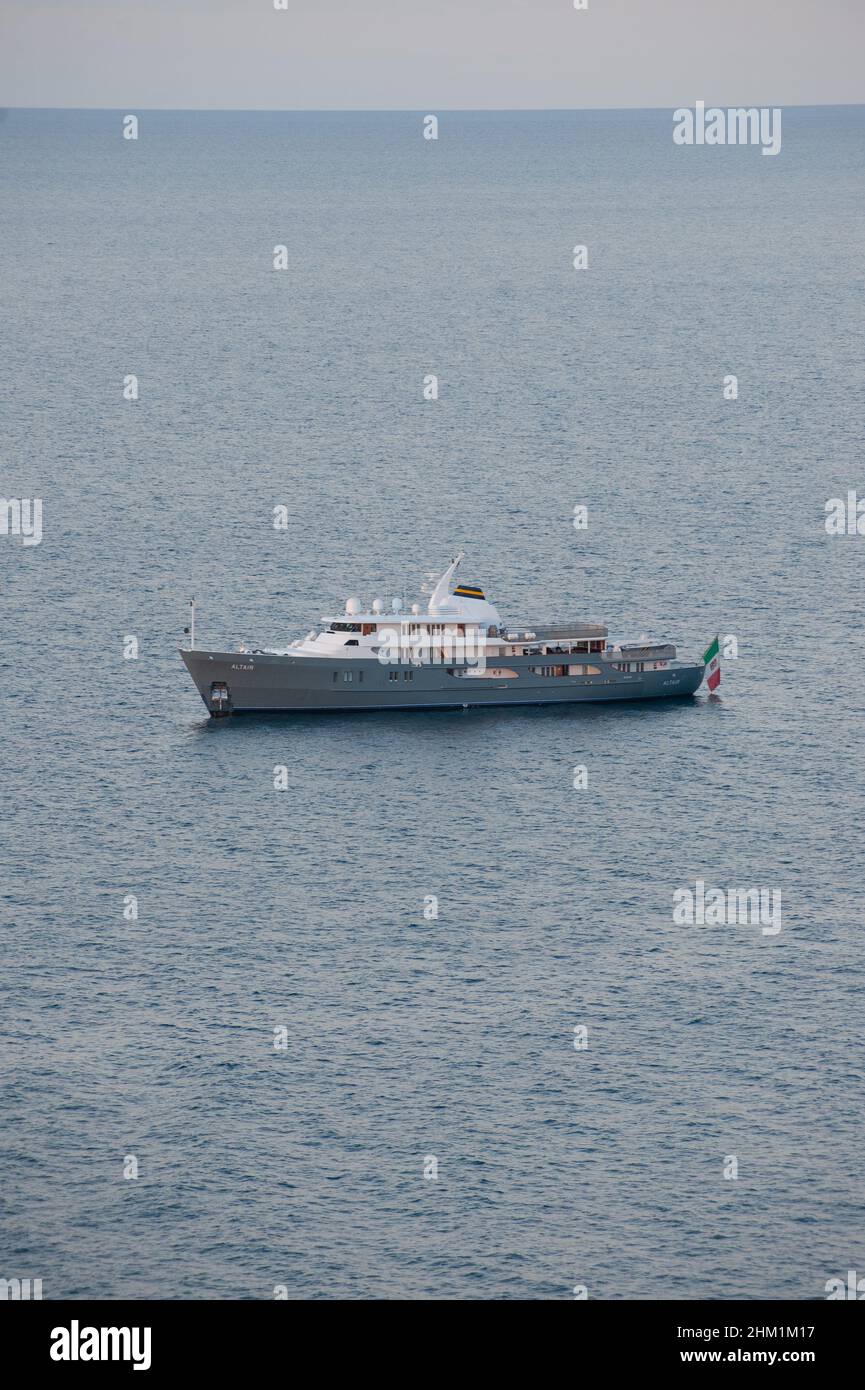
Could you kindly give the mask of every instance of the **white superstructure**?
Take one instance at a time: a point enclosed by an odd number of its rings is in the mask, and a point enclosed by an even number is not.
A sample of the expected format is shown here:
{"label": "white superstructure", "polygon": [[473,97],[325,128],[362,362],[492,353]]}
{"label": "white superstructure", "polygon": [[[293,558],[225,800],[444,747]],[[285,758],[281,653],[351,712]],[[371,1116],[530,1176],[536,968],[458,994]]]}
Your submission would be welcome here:
{"label": "white superstructure", "polygon": [[458,583],[452,588],[456,571],[464,557],[461,551],[436,582],[424,614],[417,602],[406,612],[395,599],[390,613],[386,613],[382,599],[375,599],[368,611],[364,611],[359,600],[353,596],[346,601],[345,612],[335,617],[324,615],[322,621],[326,627],[294,642],[286,649],[266,648],[271,653],[326,658],[334,656],[365,659],[378,656],[382,646],[423,651],[441,646],[458,657],[465,649],[490,656],[500,654],[505,633],[500,615],[478,586]]}

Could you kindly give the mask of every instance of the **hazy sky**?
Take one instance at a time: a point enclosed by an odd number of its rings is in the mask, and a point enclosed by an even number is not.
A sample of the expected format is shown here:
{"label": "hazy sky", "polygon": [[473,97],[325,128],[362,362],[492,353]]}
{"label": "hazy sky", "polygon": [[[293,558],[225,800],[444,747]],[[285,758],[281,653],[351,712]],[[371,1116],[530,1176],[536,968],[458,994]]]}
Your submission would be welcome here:
{"label": "hazy sky", "polygon": [[276,11],[272,0],[0,0],[0,106],[58,106],[208,108],[409,109],[692,105],[698,97],[718,105],[850,103],[865,102],[865,0],[588,0],[588,11],[575,11],[573,0],[288,0],[288,10]]}

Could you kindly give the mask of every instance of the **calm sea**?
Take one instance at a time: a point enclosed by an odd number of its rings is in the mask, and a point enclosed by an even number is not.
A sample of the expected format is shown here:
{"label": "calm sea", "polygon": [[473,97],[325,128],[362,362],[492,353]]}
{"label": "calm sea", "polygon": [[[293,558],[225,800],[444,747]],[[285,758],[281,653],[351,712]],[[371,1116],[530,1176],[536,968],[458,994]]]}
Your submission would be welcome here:
{"label": "calm sea", "polygon": [[[439,140],[422,139],[422,114],[140,114],[139,140],[122,139],[122,112],[9,111],[0,124],[3,496],[43,499],[42,543],[0,535],[0,668],[3,718],[2,1277],[42,1277],[46,1297],[269,1298],[280,1284],[294,1297],[569,1298],[578,1284],[593,1298],[822,1298],[827,1278],[865,1267],[863,1220],[862,603],[865,538],[826,535],[825,501],[865,485],[862,456],[865,108],[784,110],[782,150],[674,147],[671,112],[439,113]],[[716,632],[731,639],[719,698],[635,706],[210,722],[177,654],[193,591],[201,645],[277,645],[306,632],[350,594],[411,597],[462,546],[465,578],[481,583],[509,620],[604,619],[614,633],[665,635],[697,655]],[[672,895],[696,883],[780,893],[782,927],[675,925]],[[574,505],[589,506],[588,530],[573,529]],[[287,765],[289,790],[274,791],[274,766]],[[573,269],[574,246],[588,247],[588,270]]]}

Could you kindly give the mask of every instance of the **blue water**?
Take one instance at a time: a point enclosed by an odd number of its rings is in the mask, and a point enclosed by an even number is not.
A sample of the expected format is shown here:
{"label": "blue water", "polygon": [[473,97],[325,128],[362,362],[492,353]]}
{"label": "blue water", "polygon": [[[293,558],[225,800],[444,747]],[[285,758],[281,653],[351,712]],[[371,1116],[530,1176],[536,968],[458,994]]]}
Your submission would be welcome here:
{"label": "blue water", "polygon": [[[283,1283],[292,1297],[569,1298],[580,1283],[592,1298],[819,1298],[828,1278],[865,1267],[863,1216],[861,605],[865,539],[825,534],[824,502],[864,485],[861,441],[865,108],[785,110],[782,153],[673,147],[671,112],[440,114],[440,140],[423,141],[420,114],[142,114],[138,142],[121,139],[121,112],[8,112],[0,124],[3,496],[44,499],[42,544],[0,536],[3,746],[2,1277],[42,1277],[46,1297],[268,1298]],[[462,545],[465,578],[482,583],[508,619],[598,618],[622,634],[664,633],[694,656],[716,632],[737,638],[717,699],[612,707],[210,722],[177,654],[190,592],[198,596],[200,643],[276,645],[307,631],[350,593],[409,596]],[[673,893],[695,883],[780,891],[783,930],[674,925]],[[425,374],[440,376],[440,399],[422,400]],[[589,505],[589,530],[572,529],[574,504]],[[288,765],[289,791],[273,790],[274,765]],[[122,399],[126,374],[139,376],[140,400]],[[571,266],[576,243],[589,246],[589,270]],[[275,244],[288,246],[289,270],[273,271]],[[139,920],[123,920],[124,895],[138,896]],[[276,504],[290,508],[287,532],[271,525]],[[726,374],[738,376],[739,400],[723,399]]]}

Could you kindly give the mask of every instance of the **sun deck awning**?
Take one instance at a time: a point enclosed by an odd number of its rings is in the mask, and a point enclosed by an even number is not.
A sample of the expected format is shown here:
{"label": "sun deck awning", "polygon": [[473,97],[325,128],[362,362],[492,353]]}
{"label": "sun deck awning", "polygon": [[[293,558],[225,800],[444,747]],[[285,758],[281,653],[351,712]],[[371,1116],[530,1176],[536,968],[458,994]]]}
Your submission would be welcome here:
{"label": "sun deck awning", "polygon": [[508,631],[531,631],[537,641],[585,640],[600,640],[608,636],[608,628],[602,625],[576,621],[572,622],[561,622],[554,624],[536,624],[529,622],[510,627]]}

